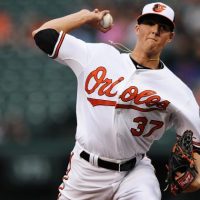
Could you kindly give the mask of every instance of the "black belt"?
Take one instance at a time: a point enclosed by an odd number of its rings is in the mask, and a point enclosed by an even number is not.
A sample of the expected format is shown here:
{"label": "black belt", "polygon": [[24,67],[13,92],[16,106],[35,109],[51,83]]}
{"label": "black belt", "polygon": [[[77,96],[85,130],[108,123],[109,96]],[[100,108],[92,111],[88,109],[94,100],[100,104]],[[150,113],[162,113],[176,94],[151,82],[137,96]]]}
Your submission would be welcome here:
{"label": "black belt", "polygon": [[[103,160],[99,158],[98,158],[97,162],[99,167],[100,167],[112,170],[119,171],[129,171],[134,168],[135,164],[136,164],[136,158],[134,158],[123,163],[122,164],[116,163],[111,162]],[[83,150],[80,154],[80,157],[89,162],[90,158],[90,154],[84,151]],[[144,156],[143,154],[142,158]]]}

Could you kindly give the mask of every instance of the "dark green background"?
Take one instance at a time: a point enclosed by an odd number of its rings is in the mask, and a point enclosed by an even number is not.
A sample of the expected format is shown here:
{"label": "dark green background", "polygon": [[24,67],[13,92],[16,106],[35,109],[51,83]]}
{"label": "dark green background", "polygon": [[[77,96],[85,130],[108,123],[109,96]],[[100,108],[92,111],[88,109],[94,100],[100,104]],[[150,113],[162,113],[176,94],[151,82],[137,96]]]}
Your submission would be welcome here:
{"label": "dark green background", "polygon": [[[73,147],[76,128],[75,103],[76,99],[76,78],[70,69],[57,63],[49,58],[43,53],[37,49],[31,37],[31,31],[40,24],[47,20],[65,15],[79,10],[83,8],[89,8],[93,9],[97,7],[105,8],[119,12],[119,15],[126,17],[131,21],[135,21],[134,13],[141,9],[144,4],[152,1],[138,1],[124,0],[102,1],[60,0],[56,1],[50,0],[0,0],[0,25],[4,28],[4,21],[1,20],[2,14],[8,17],[12,25],[11,32],[6,36],[2,30],[0,36],[6,40],[0,38],[0,178],[0,200],[55,200],[58,193],[57,189],[65,172],[67,166],[69,153]],[[173,71],[189,85],[196,95],[197,101],[200,78],[200,68],[199,70],[200,57],[196,52],[195,45],[197,36],[188,33],[181,20],[185,9],[189,1],[162,1],[167,2],[177,10],[177,19],[178,23],[176,28],[177,34],[176,39],[177,43],[168,47],[162,56],[163,61],[169,65]],[[175,141],[175,131],[172,129],[166,133],[164,137],[159,141],[155,142],[148,155],[152,158],[162,190],[165,188],[164,180],[166,176],[166,165],[172,146]],[[72,33],[89,42],[99,42],[99,38],[97,32],[88,27],[85,27]],[[175,199],[179,200],[200,199],[200,193],[186,194],[174,198],[167,192],[163,192],[163,200],[171,200]],[[191,5],[195,3],[191,1]],[[119,41],[123,43],[127,42]]]}

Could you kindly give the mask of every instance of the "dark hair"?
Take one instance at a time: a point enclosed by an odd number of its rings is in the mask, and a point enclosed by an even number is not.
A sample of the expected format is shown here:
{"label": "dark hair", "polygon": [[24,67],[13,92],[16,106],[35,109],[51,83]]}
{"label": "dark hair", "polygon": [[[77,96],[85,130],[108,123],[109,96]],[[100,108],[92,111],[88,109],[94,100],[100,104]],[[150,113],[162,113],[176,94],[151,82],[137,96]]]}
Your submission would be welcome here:
{"label": "dark hair", "polygon": [[138,21],[138,24],[142,24],[145,20],[153,19],[152,20],[165,24],[169,26],[171,32],[175,31],[174,30],[174,23],[172,21],[165,17],[161,15],[155,14],[145,14],[141,16],[140,16],[137,21]]}

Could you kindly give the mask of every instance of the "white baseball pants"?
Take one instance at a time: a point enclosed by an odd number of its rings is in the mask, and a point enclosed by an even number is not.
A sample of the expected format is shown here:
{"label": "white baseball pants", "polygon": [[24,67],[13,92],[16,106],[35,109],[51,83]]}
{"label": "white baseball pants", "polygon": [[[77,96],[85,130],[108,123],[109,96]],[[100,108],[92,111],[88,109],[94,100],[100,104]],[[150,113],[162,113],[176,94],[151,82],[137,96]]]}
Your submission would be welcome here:
{"label": "white baseball pants", "polygon": [[71,157],[66,174],[63,178],[63,182],[59,188],[59,193],[58,200],[148,200],[161,200],[161,193],[159,183],[155,175],[153,167],[149,158],[145,157],[137,163],[133,170],[129,172],[120,172],[106,169],[95,166],[81,158],[80,157],[80,147],[76,145],[71,154]]}

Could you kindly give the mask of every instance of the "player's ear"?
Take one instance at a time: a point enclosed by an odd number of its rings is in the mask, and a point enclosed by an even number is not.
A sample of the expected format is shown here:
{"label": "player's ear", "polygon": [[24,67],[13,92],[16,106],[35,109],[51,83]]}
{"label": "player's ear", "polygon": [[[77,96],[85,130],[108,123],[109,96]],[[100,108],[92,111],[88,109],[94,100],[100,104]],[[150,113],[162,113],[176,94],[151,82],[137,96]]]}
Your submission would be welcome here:
{"label": "player's ear", "polygon": [[139,24],[136,24],[135,27],[135,32],[137,36],[139,32]]}
{"label": "player's ear", "polygon": [[170,32],[169,39],[168,38],[168,43],[170,43],[173,39],[175,35],[175,32]]}

